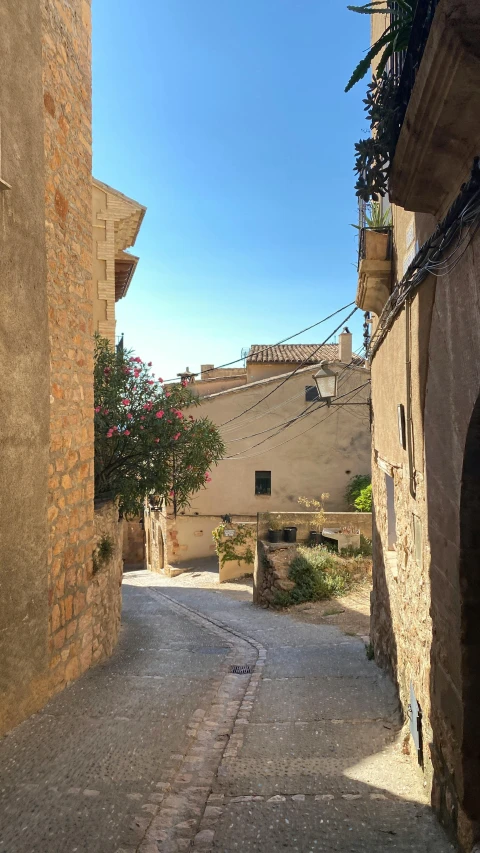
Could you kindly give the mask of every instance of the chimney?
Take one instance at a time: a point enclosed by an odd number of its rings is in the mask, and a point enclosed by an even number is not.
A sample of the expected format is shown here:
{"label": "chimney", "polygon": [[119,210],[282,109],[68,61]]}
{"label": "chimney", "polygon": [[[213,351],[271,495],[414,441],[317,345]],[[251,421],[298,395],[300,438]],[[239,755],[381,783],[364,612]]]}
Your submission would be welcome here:
{"label": "chimney", "polygon": [[345,327],[342,332],[339,336],[338,342],[339,360],[341,363],[348,364],[352,361],[352,335],[347,327]]}
{"label": "chimney", "polygon": [[[201,367],[201,379],[206,378],[208,378],[208,374],[208,372],[209,372],[214,369],[214,364],[202,364]],[[204,374],[207,374],[207,375],[205,378],[204,376]]]}

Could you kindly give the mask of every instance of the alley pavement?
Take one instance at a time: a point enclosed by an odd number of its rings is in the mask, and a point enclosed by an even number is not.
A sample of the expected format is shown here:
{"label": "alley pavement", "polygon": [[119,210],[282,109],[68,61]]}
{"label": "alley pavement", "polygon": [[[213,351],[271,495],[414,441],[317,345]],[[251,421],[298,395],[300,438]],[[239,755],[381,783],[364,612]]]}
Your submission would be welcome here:
{"label": "alley pavement", "polygon": [[168,579],[144,571],[125,576],[123,625],[120,643],[112,658],[89,673],[0,741],[0,853],[176,853],[189,850],[222,853],[246,851],[313,851],[415,851],[443,853],[452,849],[429,807],[420,775],[403,752],[396,696],[391,682],[366,655],[364,643],[332,626],[299,623],[291,616],[254,607],[246,588],[230,585],[213,588],[201,577]]}

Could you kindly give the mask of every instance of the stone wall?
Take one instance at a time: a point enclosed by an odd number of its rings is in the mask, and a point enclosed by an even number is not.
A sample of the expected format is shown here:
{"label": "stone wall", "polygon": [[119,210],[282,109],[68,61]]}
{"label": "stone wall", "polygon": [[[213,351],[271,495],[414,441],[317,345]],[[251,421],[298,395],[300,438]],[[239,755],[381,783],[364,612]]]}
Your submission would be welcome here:
{"label": "stone wall", "polygon": [[[297,530],[297,541],[308,541],[310,530],[319,530],[319,526],[314,513],[308,512],[301,512],[287,513],[258,513],[258,539],[267,539],[271,516],[275,518],[281,528],[295,526]],[[346,512],[325,512],[323,527],[333,528],[340,527],[348,527],[360,532],[368,539],[372,539],[372,513]]]}
{"label": "stone wall", "polygon": [[133,519],[124,519],[123,530],[123,553],[124,569],[125,571],[145,568],[145,526],[143,515]]}
{"label": "stone wall", "polygon": [[118,519],[118,509],[115,503],[109,502],[95,508],[94,524],[96,549],[105,536],[113,543],[113,556],[105,565],[101,565],[92,578],[87,593],[87,604],[91,603],[92,645],[92,662],[95,663],[108,656],[112,653],[117,643],[121,621],[121,607],[122,603],[121,590],[123,571],[123,536],[124,522]]}
{"label": "stone wall", "polygon": [[275,544],[259,539],[257,543],[254,570],[253,603],[267,607],[274,605],[276,592],[290,591],[295,587],[295,583],[288,578],[290,564],[297,550],[297,544],[283,543]]}
{"label": "stone wall", "polygon": [[47,559],[48,547],[47,502],[49,421],[49,346],[48,342],[45,243],[44,160],[41,18],[40,0],[19,4],[17,0],[3,0],[0,4],[0,66],[1,178],[13,188],[0,191],[0,286],[1,320],[0,350],[5,380],[0,384],[1,428],[0,502],[1,510],[0,537],[0,735],[41,706],[48,696],[48,620]]}
{"label": "stone wall", "polygon": [[[412,300],[410,327],[412,464],[398,439],[397,404],[407,405],[406,352],[407,328],[405,311],[398,316],[372,362],[373,443],[372,485],[375,505],[372,634],[376,660],[389,669],[397,683],[404,714],[407,720],[411,684],[422,711],[424,781],[437,813],[466,850],[480,830],[480,742],[477,722],[472,737],[472,720],[478,718],[478,697],[480,689],[477,652],[474,666],[471,657],[480,616],[478,585],[478,558],[473,548],[478,539],[478,514],[465,530],[465,517],[462,511],[462,488],[464,481],[464,455],[470,423],[480,390],[480,329],[471,307],[479,302],[478,261],[480,238],[476,235],[450,274],[423,282]],[[389,548],[388,476],[393,481],[395,548]],[[464,573],[469,554],[475,559],[475,581]],[[412,741],[408,742],[413,762],[419,766]]]}
{"label": "stone wall", "polygon": [[59,686],[72,680],[89,666],[89,654],[80,651],[74,637],[82,634],[86,617],[86,589],[90,581],[94,541],[93,392],[92,191],[91,77],[91,20],[89,0],[42,0],[43,99],[44,105],[45,201],[48,313],[50,356],[50,451],[48,513],[50,546],[49,557],[50,652],[54,683]]}

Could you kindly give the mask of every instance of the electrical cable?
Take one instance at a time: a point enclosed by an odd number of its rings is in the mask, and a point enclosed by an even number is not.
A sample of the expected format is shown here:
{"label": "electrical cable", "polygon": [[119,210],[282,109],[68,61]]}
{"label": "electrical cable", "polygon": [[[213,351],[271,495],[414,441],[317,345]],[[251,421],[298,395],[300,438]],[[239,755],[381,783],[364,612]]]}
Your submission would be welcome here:
{"label": "electrical cable", "polygon": [[[301,392],[276,405],[240,424],[226,427],[223,433],[234,431],[240,428],[243,428],[249,424],[265,417],[278,409],[283,407],[288,403],[300,397],[303,397],[305,392],[302,390]],[[346,370],[357,369],[361,369],[359,365],[350,363],[336,376],[341,377]],[[359,356],[364,348],[363,344],[352,354]],[[275,376],[267,378],[270,380],[277,378]],[[246,386],[237,386],[242,389]],[[200,399],[208,399],[208,397]]]}
{"label": "electrical cable", "polygon": [[331,333],[311,354],[292,371],[288,374],[284,380],[266,395],[251,406],[232,418],[219,425],[220,428],[232,422],[255,408],[277,391],[311,360],[314,355],[326,344],[353,315],[358,309],[357,305],[348,315]]}
{"label": "electrical cable", "polygon": [[[242,461],[246,459],[258,457],[270,452],[303,435],[315,427],[321,424],[336,411],[332,408],[327,415],[319,421],[316,422],[301,433],[298,433],[286,440],[264,451],[247,456],[229,457],[224,458],[233,461]],[[324,406],[320,406],[317,408],[324,408]]]}
{"label": "electrical cable", "polygon": [[[247,452],[270,440],[287,428],[293,423],[306,417],[318,410],[327,406],[326,402],[321,404],[311,411],[312,407],[316,401],[314,401],[301,415],[296,417],[295,419],[283,426],[272,436],[268,437],[246,449]],[[370,380],[359,387],[346,392],[335,399],[341,399],[355,392],[358,393],[365,387],[370,384]],[[238,453],[228,457],[224,457],[224,459],[232,459],[240,457],[245,451],[241,451]],[[269,451],[275,448],[269,448],[266,452],[271,452]],[[249,457],[241,457],[245,459]]]}
{"label": "electrical cable", "polygon": [[[253,437],[264,434],[284,425],[293,422],[304,413],[303,412],[298,415],[279,424],[275,424],[268,428],[259,432],[238,438],[230,439],[225,439],[227,444],[230,443],[234,443],[247,440]],[[352,365],[346,365],[341,372],[337,374],[337,380],[340,387],[342,383],[341,379],[345,373]],[[305,392],[303,390],[300,394],[283,402],[274,408],[277,409],[290,401],[299,397],[300,396],[304,396]],[[262,418],[267,416],[271,410],[267,412],[258,417]],[[318,398],[312,402],[318,402],[322,398]],[[304,412],[311,407],[307,407]],[[364,405],[362,404],[352,404],[355,405]],[[341,405],[349,405],[347,404],[338,404]]]}
{"label": "electrical cable", "polygon": [[[266,346],[265,348],[256,352],[255,355],[258,355],[284,343],[322,324],[343,311],[355,304],[354,302],[351,302],[319,321],[289,336],[274,344]],[[202,378],[206,374],[216,370],[226,368],[244,360],[243,356],[230,362],[219,365],[208,369],[201,374]],[[174,378],[165,380],[163,382],[178,382],[178,376]]]}

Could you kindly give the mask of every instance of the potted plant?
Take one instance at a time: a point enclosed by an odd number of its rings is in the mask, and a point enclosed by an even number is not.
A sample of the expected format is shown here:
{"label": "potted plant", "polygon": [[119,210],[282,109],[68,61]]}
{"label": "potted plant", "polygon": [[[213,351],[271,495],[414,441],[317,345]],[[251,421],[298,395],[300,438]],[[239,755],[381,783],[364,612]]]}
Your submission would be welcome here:
{"label": "potted plant", "polygon": [[283,531],[280,520],[274,516],[269,514],[268,519],[269,528],[268,531],[268,541],[272,543],[278,543],[282,541],[283,537]]}
{"label": "potted plant", "polygon": [[380,202],[371,201],[366,207],[365,220],[365,225],[352,225],[361,232],[362,256],[365,260],[385,261],[389,259],[390,253],[390,245],[392,221],[390,206],[387,210],[382,211]]}
{"label": "potted plant", "polygon": [[296,542],[297,526],[289,526],[283,528],[283,537],[285,542],[293,543]]}

